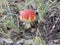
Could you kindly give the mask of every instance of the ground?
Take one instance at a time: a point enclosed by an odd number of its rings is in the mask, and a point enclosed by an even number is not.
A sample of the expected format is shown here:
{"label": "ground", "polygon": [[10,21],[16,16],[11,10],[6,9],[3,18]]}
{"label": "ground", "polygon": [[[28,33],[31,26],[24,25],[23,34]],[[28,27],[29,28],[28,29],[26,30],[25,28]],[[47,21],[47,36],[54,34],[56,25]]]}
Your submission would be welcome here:
{"label": "ground", "polygon": [[[0,7],[0,45],[60,45],[60,1],[58,0],[41,0],[43,1],[39,0],[34,1],[36,0],[1,0],[0,3],[1,4]],[[31,25],[24,23],[26,22],[23,22],[21,21],[19,15],[21,14],[19,13],[22,9],[23,11],[25,9],[30,9],[34,10],[34,11],[36,15],[36,19],[37,17],[36,21],[35,21],[31,23],[29,24]]]}

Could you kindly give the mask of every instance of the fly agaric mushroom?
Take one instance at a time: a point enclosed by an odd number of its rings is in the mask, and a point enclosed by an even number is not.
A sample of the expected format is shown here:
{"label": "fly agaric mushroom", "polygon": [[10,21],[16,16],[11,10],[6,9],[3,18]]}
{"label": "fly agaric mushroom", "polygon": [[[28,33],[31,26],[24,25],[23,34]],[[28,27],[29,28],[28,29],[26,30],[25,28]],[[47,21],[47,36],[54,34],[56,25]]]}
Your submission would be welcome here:
{"label": "fly agaric mushroom", "polygon": [[20,11],[20,20],[26,22],[31,22],[35,21],[36,17],[36,15],[33,10],[29,9],[24,9],[26,10]]}
{"label": "fly agaric mushroom", "polygon": [[26,28],[27,29],[31,27],[31,24],[30,26],[31,22],[34,22],[36,18],[36,15],[33,10],[29,9],[24,9],[26,10],[20,11],[20,20],[26,23],[24,23]]}

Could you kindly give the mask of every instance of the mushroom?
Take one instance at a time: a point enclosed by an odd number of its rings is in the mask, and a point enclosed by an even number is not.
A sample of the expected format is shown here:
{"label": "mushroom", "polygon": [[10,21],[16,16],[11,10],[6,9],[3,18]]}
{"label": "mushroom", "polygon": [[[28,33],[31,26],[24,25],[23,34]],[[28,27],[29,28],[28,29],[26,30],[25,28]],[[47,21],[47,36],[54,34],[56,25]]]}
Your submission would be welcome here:
{"label": "mushroom", "polygon": [[34,11],[30,9],[26,9],[21,11],[20,12],[20,20],[24,22],[25,22],[25,25],[27,22],[27,26],[30,26],[28,25],[36,20],[36,15]]}
{"label": "mushroom", "polygon": [[31,22],[35,21],[36,17],[36,15],[33,10],[29,9],[24,9],[26,10],[20,11],[20,20],[26,22]]}

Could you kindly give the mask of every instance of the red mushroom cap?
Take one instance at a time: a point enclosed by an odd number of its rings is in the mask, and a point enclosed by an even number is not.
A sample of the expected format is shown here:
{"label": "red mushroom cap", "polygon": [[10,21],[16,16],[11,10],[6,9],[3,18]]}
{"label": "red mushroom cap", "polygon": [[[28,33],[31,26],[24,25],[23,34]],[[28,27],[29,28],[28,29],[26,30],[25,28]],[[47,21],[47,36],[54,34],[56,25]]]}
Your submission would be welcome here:
{"label": "red mushroom cap", "polygon": [[26,10],[20,11],[20,20],[27,22],[32,22],[36,19],[36,15],[33,10],[29,9],[24,9]]}

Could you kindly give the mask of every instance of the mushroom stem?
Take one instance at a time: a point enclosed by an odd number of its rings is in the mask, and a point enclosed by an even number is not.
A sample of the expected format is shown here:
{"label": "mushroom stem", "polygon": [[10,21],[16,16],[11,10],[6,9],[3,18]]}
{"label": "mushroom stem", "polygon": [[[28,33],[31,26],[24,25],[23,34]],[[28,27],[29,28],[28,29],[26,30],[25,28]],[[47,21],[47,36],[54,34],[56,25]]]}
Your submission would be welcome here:
{"label": "mushroom stem", "polygon": [[24,22],[25,28],[27,29],[31,27],[31,24],[28,22]]}

